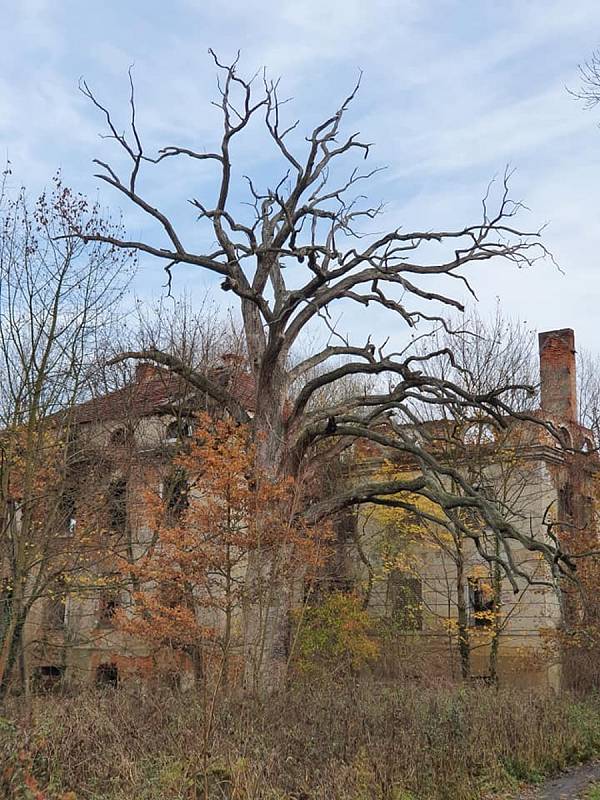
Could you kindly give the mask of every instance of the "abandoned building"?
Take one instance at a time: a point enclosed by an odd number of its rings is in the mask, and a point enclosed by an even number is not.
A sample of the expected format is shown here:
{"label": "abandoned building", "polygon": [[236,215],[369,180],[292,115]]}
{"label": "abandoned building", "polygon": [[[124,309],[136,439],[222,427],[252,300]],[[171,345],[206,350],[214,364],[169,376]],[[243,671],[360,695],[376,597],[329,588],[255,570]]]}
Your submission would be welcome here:
{"label": "abandoned building", "polygon": [[[468,635],[470,675],[484,679],[490,674],[490,658],[502,681],[518,684],[561,684],[561,659],[548,654],[545,633],[559,628],[564,614],[547,563],[527,549],[514,547],[511,556],[522,575],[513,586],[504,576],[497,577],[472,543],[454,540],[449,532],[415,522],[407,513],[384,514],[374,506],[363,506],[357,514],[345,516],[333,589],[359,587],[370,613],[387,624],[389,646],[384,647],[382,670],[388,674],[428,674],[442,678],[461,675],[461,644]],[[452,458],[460,451],[466,469],[475,469],[481,484],[505,510],[515,527],[542,539],[555,534],[562,519],[570,522],[558,535],[593,526],[594,487],[599,468],[590,431],[578,424],[574,335],[572,329],[540,333],[541,408],[534,413],[550,421],[563,439],[562,445],[542,425],[514,419],[501,434],[481,419],[442,439]],[[85,499],[102,484],[107,527],[122,545],[142,553],[150,533],[135,501],[147,486],[164,482],[175,447],[191,433],[191,414],[207,402],[174,375],[143,362],[137,368],[134,382],[76,408],[74,440],[81,455],[62,536],[68,542],[85,514]],[[61,681],[112,685],[153,668],[147,647],[114,625],[115,614],[123,602],[122,592],[96,584],[46,599],[35,606],[25,629],[26,670],[39,686],[49,688]],[[231,359],[214,371],[215,378],[231,387],[240,403],[252,412],[254,385],[237,361]],[[385,453],[370,451],[355,462],[350,479],[382,469],[410,472],[415,465],[389,459]],[[113,539],[107,538],[105,556],[94,564],[95,573],[111,575]],[[189,665],[176,663],[184,678]],[[494,602],[499,613],[490,615]]]}
{"label": "abandoned building", "polygon": [[[548,644],[567,616],[581,614],[572,588],[563,585],[559,593],[548,562],[517,542],[512,545],[511,557],[517,576],[512,584],[483,559],[472,540],[453,536],[449,531],[422,521],[411,525],[410,514],[383,514],[376,508],[365,507],[359,514],[362,559],[350,556],[359,577],[370,582],[369,608],[378,616],[397,621],[405,636],[393,638],[396,655],[393,663],[407,674],[445,677],[461,675],[461,639],[470,677],[488,680],[492,674],[508,685],[549,685],[556,688],[570,682],[562,656]],[[548,421],[558,437],[534,422],[512,418],[504,431],[483,421],[468,420],[463,426],[438,422],[426,423],[432,433],[432,444],[442,459],[451,458],[489,498],[502,508],[507,519],[519,530],[543,541],[555,535],[573,552],[577,552],[577,536],[582,536],[588,544],[596,541],[595,512],[596,485],[600,464],[594,452],[593,434],[578,422],[574,332],[568,328],[539,334],[541,408],[532,410],[531,417]],[[488,552],[504,552],[504,546],[483,530],[479,534],[486,542]],[[372,453],[360,469],[370,471],[382,466],[382,453]],[[401,473],[415,467],[401,460],[390,467]]]}

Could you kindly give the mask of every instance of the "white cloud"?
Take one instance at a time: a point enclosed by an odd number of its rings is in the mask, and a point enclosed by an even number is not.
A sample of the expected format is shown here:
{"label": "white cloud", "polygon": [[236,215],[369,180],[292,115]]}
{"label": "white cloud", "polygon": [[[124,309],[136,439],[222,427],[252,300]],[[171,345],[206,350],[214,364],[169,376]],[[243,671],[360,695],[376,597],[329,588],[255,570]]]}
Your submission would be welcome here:
{"label": "white cloud", "polygon": [[[333,107],[351,86],[360,67],[365,70],[364,84],[348,124],[378,145],[373,157],[391,168],[372,185],[373,199],[389,201],[388,223],[419,227],[448,226],[476,219],[487,181],[509,162],[516,167],[515,193],[533,208],[526,224],[552,221],[546,236],[568,273],[565,277],[550,267],[521,272],[495,267],[475,279],[486,304],[500,294],[508,307],[542,327],[576,324],[589,344],[593,344],[596,298],[600,292],[596,255],[600,248],[598,182],[600,139],[592,114],[583,114],[563,88],[576,82],[576,66],[596,44],[600,8],[595,0],[529,0],[506,0],[502,5],[461,0],[304,0],[231,0],[225,9],[219,0],[174,0],[169,6],[156,0],[126,3],[83,4],[70,0],[22,0],[5,12],[3,49],[0,55],[0,154],[9,153],[19,178],[37,186],[61,164],[70,180],[90,189],[98,182],[89,179],[92,156],[115,157],[114,145],[96,139],[103,120],[75,89],[81,73],[114,111],[120,128],[127,126],[127,67],[135,61],[139,127],[150,149],[175,142],[199,148],[213,148],[218,139],[219,113],[209,104],[215,93],[213,68],[206,52],[211,45],[226,59],[242,48],[241,69],[251,71],[266,64],[274,75],[282,74],[282,94],[296,99],[285,111],[308,127]],[[195,235],[186,198],[211,191],[211,168],[183,161],[148,173],[145,184],[150,194],[179,219],[190,241]],[[237,171],[252,170],[265,184],[275,163],[254,127],[235,149]],[[127,218],[134,231],[148,231],[143,220],[128,211]],[[187,271],[185,280],[197,286],[203,278]],[[149,282],[159,285],[163,277],[158,269]]]}

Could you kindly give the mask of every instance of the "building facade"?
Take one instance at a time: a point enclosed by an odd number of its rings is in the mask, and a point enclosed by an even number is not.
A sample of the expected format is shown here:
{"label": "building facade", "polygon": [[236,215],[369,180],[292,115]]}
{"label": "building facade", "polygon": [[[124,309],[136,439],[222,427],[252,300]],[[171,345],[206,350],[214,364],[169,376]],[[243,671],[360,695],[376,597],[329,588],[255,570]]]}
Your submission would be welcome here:
{"label": "building facade", "polygon": [[[560,685],[565,679],[561,658],[550,641],[567,616],[581,613],[575,594],[555,580],[546,561],[516,542],[509,555],[484,527],[478,533],[488,552],[511,560],[517,575],[511,583],[480,551],[476,541],[405,511],[383,511],[377,506],[364,506],[355,514],[345,516],[338,532],[335,567],[325,582],[331,590],[356,591],[377,623],[383,640],[382,663],[375,668],[385,677],[441,680],[465,677],[522,685]],[[114,622],[127,602],[127,591],[114,578],[117,559],[125,554],[134,561],[148,548],[154,534],[144,514],[141,500],[150,490],[161,495],[172,482],[172,455],[191,432],[192,415],[200,409],[217,413],[210,402],[169,373],[142,363],[132,383],[77,408],[72,446],[77,452],[64,527],[59,533],[68,554],[70,536],[78,565],[66,567],[64,592],[58,588],[34,605],[25,628],[23,670],[34,685],[49,688],[62,682],[114,684],[151,675],[157,669],[156,654]],[[428,422],[441,458],[453,459],[502,509],[516,529],[545,541],[556,535],[567,545],[583,531],[594,539],[598,464],[591,433],[579,424],[577,414],[574,335],[570,329],[540,333],[541,408],[524,419],[510,419],[505,430],[498,430],[485,420],[471,420],[449,434],[446,421]],[[358,453],[346,479],[353,482],[384,469],[409,474],[416,465],[372,449]],[[212,375],[235,392],[238,400],[252,412],[254,387],[239,363],[231,359]],[[171,655],[169,664],[162,655],[161,672],[170,671],[182,686],[194,680],[194,665],[185,655]],[[82,552],[81,533],[88,526],[90,534]],[[547,420],[555,433],[535,421]]]}

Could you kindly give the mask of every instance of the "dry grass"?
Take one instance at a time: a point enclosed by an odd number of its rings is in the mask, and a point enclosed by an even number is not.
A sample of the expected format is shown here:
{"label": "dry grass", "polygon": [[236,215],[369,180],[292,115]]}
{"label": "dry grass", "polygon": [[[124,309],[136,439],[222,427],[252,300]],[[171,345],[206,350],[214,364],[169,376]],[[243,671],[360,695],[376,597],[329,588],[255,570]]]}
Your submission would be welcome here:
{"label": "dry grass", "polygon": [[[214,731],[206,749],[203,704],[193,697],[164,691],[136,694],[111,690],[73,696],[36,698],[28,708],[8,707],[0,724],[0,765],[7,765],[0,774],[0,797],[14,799],[39,797],[54,800],[72,791],[77,800],[146,800],[226,798],[233,800],[426,800],[473,800],[600,752],[600,698],[576,702],[566,695],[482,689],[379,688],[368,683],[338,685],[301,688],[267,700],[232,699],[219,703]],[[22,788],[28,780],[32,792]]]}

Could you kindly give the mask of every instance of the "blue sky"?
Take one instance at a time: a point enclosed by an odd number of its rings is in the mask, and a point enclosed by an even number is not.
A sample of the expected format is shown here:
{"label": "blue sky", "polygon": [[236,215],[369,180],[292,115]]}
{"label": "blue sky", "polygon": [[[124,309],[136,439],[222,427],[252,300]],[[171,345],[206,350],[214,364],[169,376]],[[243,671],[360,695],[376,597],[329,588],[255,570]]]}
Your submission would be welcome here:
{"label": "blue sky", "polygon": [[[71,0],[20,0],[3,7],[3,46],[0,52],[0,153],[10,159],[15,179],[37,191],[60,166],[67,182],[118,209],[121,202],[93,178],[92,157],[111,158],[116,152],[98,137],[103,121],[76,88],[83,75],[124,126],[127,119],[127,67],[134,63],[140,128],[148,148],[174,143],[213,148],[219,121],[209,102],[214,96],[214,70],[206,50],[211,46],[226,60],[241,48],[243,69],[249,74],[265,64],[273,76],[282,76],[282,93],[294,98],[290,113],[308,128],[335,107],[362,68],[365,77],[348,125],[376,144],[372,164],[388,166],[370,186],[373,202],[387,202],[386,227],[447,228],[478,220],[487,182],[510,164],[515,170],[512,193],[532,210],[521,220],[528,229],[549,222],[544,238],[564,272],[547,263],[525,270],[497,266],[472,276],[484,310],[491,309],[499,297],[506,311],[539,329],[575,327],[580,346],[596,350],[597,310],[600,298],[600,110],[585,112],[564,88],[577,86],[577,65],[600,45],[600,4],[595,0],[477,0],[320,0],[219,3],[205,0],[75,2]],[[194,236],[187,198],[210,189],[210,173],[192,171],[189,165],[148,176],[145,189],[178,219],[189,237]],[[273,166],[256,131],[252,129],[234,157],[266,183]],[[163,276],[159,266],[142,260],[134,291],[145,299],[160,294]],[[176,289],[201,295],[210,281],[189,268],[176,274]],[[145,222],[123,209],[131,234],[150,234]],[[382,315],[376,319],[382,336],[394,320]]]}

